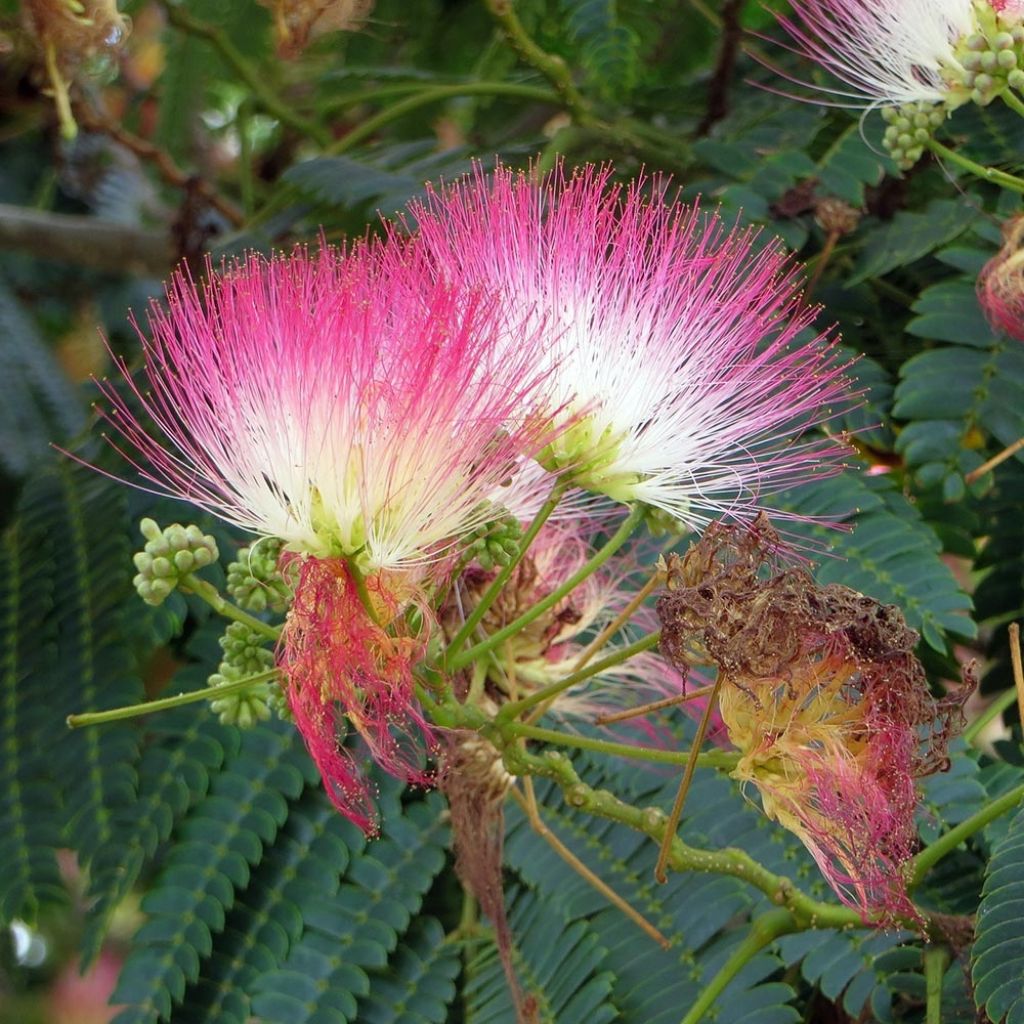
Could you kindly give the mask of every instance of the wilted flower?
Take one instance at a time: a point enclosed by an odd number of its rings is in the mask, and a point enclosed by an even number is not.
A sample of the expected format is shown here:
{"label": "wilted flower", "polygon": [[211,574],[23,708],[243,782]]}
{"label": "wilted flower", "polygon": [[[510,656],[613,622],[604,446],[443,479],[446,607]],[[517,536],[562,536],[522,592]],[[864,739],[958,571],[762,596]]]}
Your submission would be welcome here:
{"label": "wilted flower", "polygon": [[822,337],[800,342],[816,313],[801,302],[798,271],[774,241],[762,246],[756,232],[725,227],[715,214],[643,196],[644,181],[624,189],[609,185],[610,170],[589,167],[566,178],[561,169],[541,180],[500,167],[490,181],[480,171],[411,205],[421,240],[443,276],[498,290],[509,318],[508,353],[519,352],[523,331],[541,330],[549,342],[536,351],[545,361],[551,417],[556,421],[576,418],[539,456],[547,470],[569,471],[575,483],[623,502],[639,501],[664,510],[697,529],[717,515],[749,513],[764,494],[837,470],[841,445],[819,438],[797,441],[803,431],[831,417],[830,403],[843,401],[845,383],[835,354]]}
{"label": "wilted flower", "polygon": [[22,6],[26,27],[40,47],[60,118],[62,130],[66,136],[73,136],[76,131],[68,94],[69,82],[77,73],[83,62],[99,54],[113,51],[123,42],[128,30],[129,21],[118,10],[116,0],[27,0]]}
{"label": "wilted flower", "polygon": [[1018,340],[1024,341],[1024,217],[1018,216],[1005,223],[1003,227],[1004,244],[999,253],[985,265],[978,279],[978,297],[986,316],[993,327]]}
{"label": "wilted flower", "polygon": [[[908,136],[919,130],[929,134],[947,111],[971,100],[985,104],[1006,87],[1020,88],[1024,78],[1018,70],[1024,38],[1018,4],[980,0],[792,0],[793,17],[779,15],[779,20],[796,42],[795,50],[832,74],[848,88],[812,87],[835,97],[838,104],[859,107],[902,107],[909,116],[923,118],[918,123],[910,122]],[[928,111],[939,104],[943,109],[937,122],[928,123]],[[905,148],[911,148],[913,138],[908,138]]]}
{"label": "wilted flower", "polygon": [[347,253],[325,249],[313,257],[301,251],[269,261],[255,255],[215,278],[201,291],[182,273],[170,284],[167,309],[154,305],[149,316],[152,339],[143,338],[147,391],[128,380],[138,404],[167,440],[159,441],[112,385],[102,386],[114,409],[107,420],[145,460],[136,467],[158,492],[184,499],[244,529],[286,541],[289,550],[322,557],[356,557],[363,572],[406,566],[438,557],[462,535],[494,515],[492,498],[515,489],[515,465],[550,438],[534,408],[543,372],[532,369],[528,335],[518,356],[501,347],[497,307],[485,297],[426,280],[413,253],[382,253],[370,246],[357,246]]}
{"label": "wilted flower", "polygon": [[321,772],[328,795],[339,810],[364,830],[372,833],[377,827],[371,789],[355,753],[341,741],[352,728],[358,733],[375,761],[386,771],[407,782],[428,785],[434,780],[426,759],[437,748],[433,733],[422,715],[415,693],[412,669],[424,654],[430,619],[427,610],[418,604],[420,628],[414,635],[402,611],[418,601],[407,578],[379,573],[364,580],[370,607],[364,605],[350,567],[343,559],[304,558],[299,569],[299,581],[283,635],[279,662],[286,679],[288,703],[308,749]]}
{"label": "wilted flower", "polygon": [[967,691],[938,702],[931,696],[922,667],[912,652],[918,636],[906,626],[899,611],[839,585],[818,586],[803,568],[778,569],[765,578],[758,571],[778,540],[764,519],[750,533],[715,526],[670,568],[669,591],[657,602],[666,653],[682,665],[695,646],[720,670],[720,708],[730,739],[742,755],[733,776],[758,787],[766,813],[796,834],[803,842],[842,901],[859,909],[863,915],[913,915],[903,869],[915,846],[916,779],[947,766],[947,744]]}
{"label": "wilted flower", "polygon": [[375,0],[258,0],[262,5],[270,8],[273,16],[278,53],[285,58],[297,57],[311,41],[323,35],[337,31],[353,31],[360,28],[374,7]]}

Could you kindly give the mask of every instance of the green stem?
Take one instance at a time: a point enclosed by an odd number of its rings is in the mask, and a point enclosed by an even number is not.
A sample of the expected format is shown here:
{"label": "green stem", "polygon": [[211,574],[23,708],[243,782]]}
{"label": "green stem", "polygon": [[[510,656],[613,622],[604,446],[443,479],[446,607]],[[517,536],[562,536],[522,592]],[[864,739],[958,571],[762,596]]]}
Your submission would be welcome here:
{"label": "green stem", "polygon": [[740,970],[768,945],[781,936],[801,929],[789,911],[784,909],[774,909],[765,913],[751,922],[749,932],[693,1003],[683,1018],[681,1024],[697,1024]]}
{"label": "green stem", "polygon": [[965,740],[973,745],[979,735],[991,721],[1016,703],[1016,689],[1011,687],[994,698],[988,706],[963,729],[962,735]]}
{"label": "green stem", "polygon": [[980,164],[947,147],[935,139],[931,139],[925,144],[932,152],[982,179],[1020,193],[1024,193],[1024,180],[1006,172]]}
{"label": "green stem", "polygon": [[358,567],[354,558],[346,558],[345,562],[360,602],[370,619],[378,626],[383,625],[375,609],[366,585],[365,577]]}
{"label": "green stem", "polygon": [[536,537],[561,500],[568,485],[559,480],[554,486],[548,498],[535,515],[520,541],[516,555],[509,563],[501,569],[461,628],[449,644],[444,653],[443,662],[453,671],[453,663],[463,645],[472,634],[499,595],[527,552]]}
{"label": "green stem", "polygon": [[[637,505],[630,512],[611,539],[586,563],[570,578],[516,619],[484,640],[448,661],[448,671],[456,671],[518,633],[537,618],[555,605],[602,566],[629,538],[646,515],[645,506]],[[536,694],[530,700],[537,704],[536,698],[540,694]]]}
{"label": "green stem", "polygon": [[926,1024],[942,1024],[941,1009],[942,985],[946,967],[949,959],[946,949],[941,946],[929,946],[923,954],[926,991]]}
{"label": "green stem", "polygon": [[550,82],[576,120],[585,121],[589,117],[585,101],[574,85],[570,68],[561,57],[547,52],[536,43],[524,28],[515,11],[514,0],[484,0],[484,5],[498,24],[512,47],[524,62],[535,68]]}
{"label": "green stem", "polygon": [[529,696],[503,706],[496,717],[497,722],[511,721],[522,713],[557,696],[566,690],[604,671],[628,660],[636,654],[656,646],[660,639],[660,631],[648,635],[577,671],[558,682],[545,687]]}
{"label": "green stem", "polygon": [[267,83],[265,75],[261,75],[237,48],[221,28],[202,21],[189,14],[180,3],[165,2],[163,6],[170,24],[192,35],[205,39],[218,50],[225,61],[250,89],[252,94],[270,115],[299,133],[310,138],[321,146],[326,146],[330,139],[328,133],[318,125],[294,113],[291,107],[272,90]]}
{"label": "green stem", "polygon": [[276,668],[239,680],[200,690],[192,691],[135,705],[127,706],[104,711],[69,715],[65,721],[70,728],[78,728],[129,719],[202,701],[212,701],[236,692],[241,692],[255,685],[271,680],[279,674]]}
{"label": "green stem", "polygon": [[938,838],[918,853],[911,862],[912,868],[907,889],[912,889],[919,884],[930,868],[964,841],[992,821],[1017,806],[1024,798],[1024,784],[1016,787],[993,801],[969,818]]}
{"label": "green stem", "polygon": [[1004,103],[1018,114],[1024,117],[1024,103],[1011,89],[1006,89],[1001,93],[1001,97]]}
{"label": "green stem", "polygon": [[[735,848],[708,851],[688,846],[677,836],[672,839],[668,861],[669,868],[677,872],[689,871],[724,874],[742,879],[768,895],[772,902],[787,909],[801,928],[827,928],[850,929],[866,926],[860,914],[852,908],[817,901],[797,889],[790,879],[774,874],[742,850]],[[667,815],[658,807],[641,808],[626,803],[607,790],[596,790],[582,781],[569,758],[556,749],[534,755],[517,744],[508,744],[503,751],[503,758],[510,772],[517,775],[527,774],[550,778],[562,789],[565,801],[570,807],[618,822],[647,835],[660,844],[665,834]],[[920,929],[920,920],[907,920],[907,926]]]}
{"label": "green stem", "polygon": [[[513,721],[506,721],[498,727],[501,733],[525,737],[545,742],[655,763],[681,766],[686,764],[690,756],[690,751],[660,750],[572,734]],[[739,753],[715,750],[698,754],[696,763],[700,766],[720,768],[734,768],[739,760]]]}
{"label": "green stem", "polygon": [[214,586],[191,573],[180,578],[179,589],[187,593],[192,593],[211,606],[217,613],[226,618],[246,625],[255,632],[275,642],[280,639],[281,629],[270,625],[244,611],[226,600]]}

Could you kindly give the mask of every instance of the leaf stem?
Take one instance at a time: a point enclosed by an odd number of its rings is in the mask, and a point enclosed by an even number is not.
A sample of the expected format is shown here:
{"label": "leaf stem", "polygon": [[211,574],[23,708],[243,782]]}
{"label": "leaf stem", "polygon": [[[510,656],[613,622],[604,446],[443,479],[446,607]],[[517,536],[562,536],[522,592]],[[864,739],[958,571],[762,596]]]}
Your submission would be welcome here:
{"label": "leaf stem", "polygon": [[271,669],[243,679],[203,689],[181,693],[176,695],[147,702],[98,712],[91,712],[68,715],[66,721],[69,728],[78,728],[125,720],[202,701],[211,701],[230,694],[243,691],[254,685],[273,680],[278,674],[278,669]]}
{"label": "leaf stem", "polygon": [[780,936],[801,930],[790,911],[783,909],[772,909],[752,921],[748,933],[693,1003],[680,1024],[697,1024],[740,970],[768,945]]}
{"label": "leaf stem", "polygon": [[960,153],[951,149],[934,139],[930,139],[925,145],[935,154],[945,159],[982,179],[1020,193],[1024,193],[1024,180],[1018,177],[995,168],[985,166],[974,161]]}
{"label": "leaf stem", "polygon": [[1000,693],[964,728],[962,735],[965,741],[973,745],[979,735],[991,721],[1012,706],[1017,700],[1016,688],[1011,688]]}
{"label": "leaf stem", "polygon": [[444,652],[443,661],[451,672],[466,662],[455,665],[460,650],[466,641],[472,634],[494,602],[520,563],[545,523],[554,511],[564,495],[567,485],[559,479],[553,488],[548,498],[535,515],[521,539],[515,557],[501,569]]}
{"label": "leaf stem", "polygon": [[[630,512],[614,535],[571,577],[515,620],[477,644],[448,661],[448,671],[456,671],[516,634],[557,603],[606,563],[618,549],[625,543],[645,517],[647,509],[642,505],[636,505]],[[538,702],[540,692],[529,699],[533,704]],[[505,711],[513,705],[506,705]]]}
{"label": "leaf stem", "polygon": [[[524,737],[535,740],[654,763],[682,766],[687,764],[691,755],[689,751],[662,750],[578,735],[513,721],[502,722],[498,729],[501,733]],[[727,751],[710,751],[697,754],[697,763],[702,766],[721,768],[733,768],[738,763],[739,754]]]}
{"label": "leaf stem", "polygon": [[425,86],[422,82],[410,83],[396,83],[338,97],[323,106],[330,111],[361,103],[373,103],[395,96],[405,96],[410,93],[423,104],[463,96],[494,96],[529,99],[558,106],[561,102],[558,93],[542,86],[523,83],[494,81],[468,81],[461,83],[448,83]]}
{"label": "leaf stem", "polygon": [[192,593],[208,604],[220,615],[230,620],[243,623],[255,632],[274,642],[280,639],[281,629],[264,622],[239,608],[225,599],[213,585],[191,573],[180,578],[179,588],[187,593]]}
{"label": "leaf stem", "polygon": [[517,717],[523,712],[554,697],[589,678],[626,661],[634,655],[657,645],[660,639],[660,632],[654,632],[612,653],[605,658],[569,675],[564,679],[539,690],[529,696],[503,706],[496,717],[496,721],[501,722],[509,721]]}
{"label": "leaf stem", "polygon": [[912,869],[907,889],[912,889],[920,883],[927,872],[937,862],[951,852],[961,843],[1001,815],[1013,809],[1024,799],[1024,784],[1021,784],[994,800],[970,817],[938,838],[918,853],[911,861]]}

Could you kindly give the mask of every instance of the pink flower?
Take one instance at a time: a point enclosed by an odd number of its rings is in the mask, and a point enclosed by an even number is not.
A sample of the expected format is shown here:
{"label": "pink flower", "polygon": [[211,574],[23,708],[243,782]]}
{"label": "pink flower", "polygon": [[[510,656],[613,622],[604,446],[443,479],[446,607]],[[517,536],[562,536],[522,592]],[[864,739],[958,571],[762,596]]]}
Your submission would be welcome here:
{"label": "pink flower", "polygon": [[285,540],[290,550],[323,557],[357,557],[364,571],[406,566],[437,557],[462,535],[495,515],[489,503],[516,490],[515,466],[549,440],[550,431],[534,412],[544,372],[536,369],[536,333],[527,331],[517,352],[502,346],[498,306],[483,294],[429,279],[413,246],[356,245],[344,253],[326,248],[312,256],[301,250],[268,260],[256,255],[228,268],[199,290],[189,277],[178,273],[168,289],[166,310],[154,304],[148,315],[152,338],[143,337],[146,389],[129,381],[138,404],[165,439],[158,439],[110,384],[102,386],[113,408],[108,421],[140,458],[136,468],[157,492],[185,499],[244,529]]}
{"label": "pink flower", "polygon": [[434,192],[411,208],[422,243],[443,277],[498,291],[508,318],[507,352],[514,356],[532,331],[541,331],[547,343],[533,349],[542,359],[550,418],[564,429],[538,456],[545,469],[570,472],[575,483],[620,501],[648,503],[699,529],[717,515],[748,515],[765,494],[838,470],[842,447],[829,439],[799,436],[834,415],[830,405],[847,401],[838,357],[822,336],[802,341],[816,314],[801,301],[799,272],[774,240],[764,244],[755,231],[726,228],[715,213],[643,196],[646,187],[663,192],[665,183],[638,181],[624,189],[609,182],[610,170],[589,166],[567,178],[561,168],[543,179],[499,167],[491,180],[481,172]]}

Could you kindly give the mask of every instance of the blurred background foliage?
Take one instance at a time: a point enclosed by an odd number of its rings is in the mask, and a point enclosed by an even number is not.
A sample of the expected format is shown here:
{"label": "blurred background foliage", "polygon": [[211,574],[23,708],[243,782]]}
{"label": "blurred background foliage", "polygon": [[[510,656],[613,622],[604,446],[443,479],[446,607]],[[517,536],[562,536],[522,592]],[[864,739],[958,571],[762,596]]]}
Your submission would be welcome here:
{"label": "blurred background foliage", "polygon": [[[513,1015],[492,941],[448,943],[461,913],[440,797],[384,788],[386,836],[369,844],[333,812],[296,735],[280,723],[238,733],[199,705],[140,722],[68,733],[64,715],[203,686],[218,660],[218,629],[199,606],[178,597],[157,611],[140,605],[130,586],[138,517],[197,518],[192,511],[112,483],[52,451],[52,442],[123,473],[97,442],[90,379],[140,351],[126,312],[141,311],[179,260],[202,274],[204,257],[363,234],[432,182],[499,159],[514,165],[613,161],[619,175],[666,174],[684,192],[783,238],[807,265],[808,287],[853,353],[864,404],[849,418],[863,471],[788,496],[794,510],[848,519],[850,533],[808,529],[829,548],[818,574],[904,608],[936,687],[956,686],[965,660],[982,665],[982,704],[1011,685],[1004,625],[1024,615],[1024,463],[1021,452],[989,470],[985,462],[1024,436],[1024,346],[993,333],[975,302],[975,280],[1021,201],[928,159],[902,176],[880,149],[881,118],[793,101],[763,62],[792,67],[769,12],[752,0],[244,0],[129,1],[125,39],[65,54],[57,69],[68,86],[76,134],[60,122],[34,12],[58,9],[65,0],[0,3],[0,520],[4,526],[0,604],[5,636],[0,705],[0,935],[0,1020],[20,1024],[203,1022],[509,1022]],[[517,967],[543,1021],[677,1021],[767,901],[733,878],[679,876],[654,887],[651,843],[608,823],[578,817],[553,793],[543,793],[550,827],[675,941],[661,951],[582,883],[511,810],[506,871]],[[732,1022],[923,1020],[921,941],[905,933],[866,933],[789,936],[757,956],[721,998],[717,1019]],[[1014,980],[1024,976],[1024,857],[998,821],[929,876],[921,900],[948,913],[973,913],[983,894],[989,920],[1019,922],[973,953],[966,942],[945,971],[944,1021],[1024,1020]],[[683,833],[716,846],[736,843],[815,894],[828,895],[804,848],[749,806],[725,778],[699,772]],[[921,835],[931,837],[1022,780],[1014,712],[958,748],[951,772],[928,782]],[[1020,167],[1024,128],[1010,110],[965,108],[947,125],[945,141],[995,166]],[[583,778],[664,807],[676,782],[655,771],[581,757]],[[245,540],[202,518],[229,554]]]}

